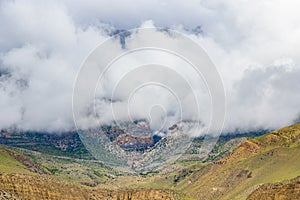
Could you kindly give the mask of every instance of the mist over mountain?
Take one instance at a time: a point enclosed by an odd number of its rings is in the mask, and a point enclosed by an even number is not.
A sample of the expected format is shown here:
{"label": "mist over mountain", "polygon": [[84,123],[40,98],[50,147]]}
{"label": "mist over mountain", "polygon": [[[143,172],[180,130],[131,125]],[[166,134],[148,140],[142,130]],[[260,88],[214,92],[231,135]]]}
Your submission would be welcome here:
{"label": "mist over mountain", "polygon": [[[192,39],[204,48],[218,70],[223,81],[226,94],[227,111],[224,132],[231,132],[237,129],[246,131],[256,129],[275,129],[292,123],[300,117],[300,87],[299,83],[300,71],[300,41],[299,37],[300,29],[300,15],[298,11],[300,4],[296,1],[287,2],[278,0],[273,3],[256,1],[238,2],[232,0],[224,2],[210,1],[191,1],[187,2],[157,1],[138,2],[130,0],[108,4],[103,1],[57,1],[46,2],[32,1],[5,1],[0,2],[0,110],[0,129],[15,127],[26,130],[65,131],[74,129],[72,110],[72,99],[73,85],[82,63],[92,50],[119,30],[148,27],[159,27],[168,28],[182,32]],[[166,99],[165,106],[174,109],[172,101]],[[207,101],[203,99],[201,107],[207,108]],[[162,77],[168,78],[168,74],[161,74]],[[137,105],[142,108],[144,104]],[[202,115],[206,116],[206,110]],[[128,64],[135,62],[131,60]]]}

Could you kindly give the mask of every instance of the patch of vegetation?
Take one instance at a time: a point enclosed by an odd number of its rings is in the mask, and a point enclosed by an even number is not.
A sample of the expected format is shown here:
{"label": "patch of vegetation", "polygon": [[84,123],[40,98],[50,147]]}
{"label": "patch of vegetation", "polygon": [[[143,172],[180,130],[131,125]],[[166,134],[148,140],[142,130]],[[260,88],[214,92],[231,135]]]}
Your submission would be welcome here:
{"label": "patch of vegetation", "polygon": [[185,177],[192,173],[192,170],[188,169],[183,169],[180,173],[174,176],[173,183],[175,183],[175,184],[179,182],[185,178],[187,178]]}

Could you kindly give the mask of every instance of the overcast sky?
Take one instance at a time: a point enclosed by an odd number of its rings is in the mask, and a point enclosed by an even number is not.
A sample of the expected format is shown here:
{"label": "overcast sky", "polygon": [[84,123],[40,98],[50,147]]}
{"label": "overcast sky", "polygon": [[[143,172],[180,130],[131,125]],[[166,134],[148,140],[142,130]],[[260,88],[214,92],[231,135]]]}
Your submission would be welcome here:
{"label": "overcast sky", "polygon": [[0,6],[0,130],[14,126],[22,129],[55,131],[74,129],[74,124],[72,114],[72,93],[74,81],[83,61],[95,47],[108,38],[110,33],[117,29],[128,29],[137,28],[149,24],[159,27],[171,28],[185,33],[203,47],[219,71],[224,83],[227,99],[227,114],[224,131],[233,131],[237,129],[244,131],[260,128],[269,128],[273,129],[292,124],[300,115],[300,1],[294,0],[228,0],[224,1],[206,0],[173,1],[155,0],[144,1],[132,0],[105,0],[91,1],[83,0],[79,1],[67,0],[48,1],[16,0],[12,1],[2,0]]}

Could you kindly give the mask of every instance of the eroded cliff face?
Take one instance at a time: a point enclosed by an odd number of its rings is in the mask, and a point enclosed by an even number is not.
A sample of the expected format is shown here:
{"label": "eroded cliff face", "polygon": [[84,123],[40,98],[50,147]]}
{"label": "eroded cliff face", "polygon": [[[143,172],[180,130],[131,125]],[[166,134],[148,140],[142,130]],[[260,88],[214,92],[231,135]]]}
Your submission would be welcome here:
{"label": "eroded cliff face", "polygon": [[264,184],[251,193],[247,199],[248,200],[258,200],[262,199],[269,200],[290,200],[299,199],[300,197],[300,176],[296,178],[288,181],[281,182],[283,183]]}
{"label": "eroded cliff face", "polygon": [[118,190],[96,189],[89,188],[76,185],[64,182],[63,181],[59,182],[57,180],[53,180],[48,177],[35,176],[16,174],[2,174],[0,177],[0,188],[8,194],[12,196],[15,196],[21,199],[29,199],[33,200],[48,199],[73,199],[83,199],[120,200],[173,200],[178,199],[172,191],[168,190],[146,189],[128,189]]}

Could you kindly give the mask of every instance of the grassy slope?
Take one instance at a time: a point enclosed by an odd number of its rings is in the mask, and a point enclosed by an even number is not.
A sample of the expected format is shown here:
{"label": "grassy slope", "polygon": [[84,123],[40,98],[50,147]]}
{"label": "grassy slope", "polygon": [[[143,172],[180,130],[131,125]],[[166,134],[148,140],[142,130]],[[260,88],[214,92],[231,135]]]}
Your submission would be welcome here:
{"label": "grassy slope", "polygon": [[299,199],[300,193],[300,176],[298,177],[293,179],[278,183],[272,183],[264,184],[254,191],[247,199],[247,200],[266,199],[287,199],[285,200],[292,199]]}
{"label": "grassy slope", "polygon": [[0,173],[19,173],[28,174],[32,174],[32,172],[31,171],[27,169],[27,167],[13,157],[11,154],[13,151],[6,148],[0,146]]}
{"label": "grassy slope", "polygon": [[206,166],[200,170],[194,172],[178,184],[176,188],[184,191],[188,194],[197,199],[246,199],[251,192],[258,187],[258,184],[279,182],[284,180],[293,178],[300,175],[300,124],[296,124],[296,125],[284,128],[247,141],[237,148],[233,153],[214,163]]}

